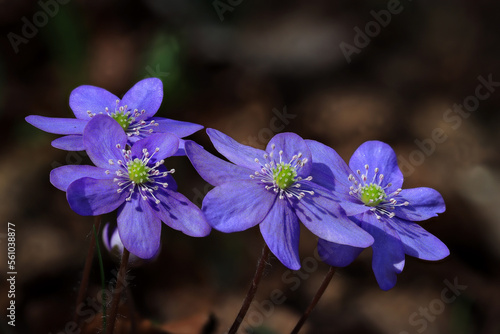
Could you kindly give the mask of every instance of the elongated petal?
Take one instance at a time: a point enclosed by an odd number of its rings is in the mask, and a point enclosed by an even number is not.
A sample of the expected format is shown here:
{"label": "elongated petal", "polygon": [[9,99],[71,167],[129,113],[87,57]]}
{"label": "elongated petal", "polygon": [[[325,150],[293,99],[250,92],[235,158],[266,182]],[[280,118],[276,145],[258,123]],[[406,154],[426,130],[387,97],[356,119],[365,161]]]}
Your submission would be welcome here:
{"label": "elongated petal", "polygon": [[127,193],[125,192],[117,193],[118,185],[111,179],[96,179],[85,177],[76,180],[69,185],[67,189],[67,200],[72,210],[81,215],[86,216],[95,216],[111,212],[119,207],[125,200]]}
{"label": "elongated petal", "polygon": [[261,165],[254,160],[256,159],[263,160],[264,151],[241,144],[219,131],[210,128],[206,130],[213,144],[217,151],[227,158],[230,161],[237,165],[245,167],[255,171],[261,170]]}
{"label": "elongated petal", "polygon": [[397,232],[399,237],[402,241],[405,253],[412,256],[425,260],[432,260],[430,261],[440,260],[446,257],[450,254],[449,250],[445,244],[436,237],[417,224],[409,221],[398,219],[396,216],[390,219],[386,219]]}
{"label": "elongated petal", "polygon": [[409,202],[408,206],[397,206],[394,211],[397,217],[407,220],[414,221],[422,221],[437,216],[438,213],[443,213],[446,209],[444,201],[439,192],[431,188],[421,187],[419,188],[405,189],[401,191],[398,202],[404,202],[405,200]]}
{"label": "elongated petal", "polygon": [[382,174],[385,176],[381,184],[383,187],[390,183],[393,184],[387,188],[386,193],[391,193],[397,189],[402,187],[403,181],[403,176],[397,164],[397,157],[393,149],[389,145],[379,141],[368,141],[364,143],[355,151],[350,160],[349,165],[352,171],[356,172],[358,169],[363,175],[366,172],[365,167],[367,164],[369,168],[367,176],[367,182],[371,182],[375,173],[375,168],[379,169],[378,175]]}
{"label": "elongated petal", "polygon": [[151,118],[159,125],[155,128],[155,132],[164,133],[169,132],[167,133],[172,133],[176,135],[181,138],[188,136],[204,128],[203,126],[198,124],[187,122],[158,117]]}
{"label": "elongated petal", "polygon": [[207,235],[211,232],[211,228],[201,210],[183,195],[168,189],[161,189],[157,192],[155,194],[160,201],[158,205],[153,207],[157,216],[166,224],[173,229],[178,230],[189,236],[198,237],[202,237]]}
{"label": "elongated petal", "polygon": [[143,110],[146,111],[138,117],[136,117],[136,121],[144,120],[153,116],[158,110],[161,104],[163,97],[163,85],[160,79],[154,78],[147,78],[138,82],[124,95],[122,101],[120,102],[120,106],[127,106],[127,110],[131,110],[132,115],[136,109],[140,112]]}
{"label": "elongated petal", "polygon": [[66,165],[53,169],[50,173],[50,182],[57,188],[63,191],[66,191],[69,185],[73,182],[79,179],[84,177],[88,177],[96,179],[114,179],[114,173],[106,174],[105,169],[97,167],[85,165]]}
{"label": "elongated petal", "polygon": [[319,142],[312,140],[305,140],[311,152],[313,165],[311,173],[314,182],[328,189],[336,191],[340,193],[349,193],[349,188],[352,184],[348,179],[349,175],[353,173],[344,161],[335,150]]}
{"label": "elongated petal", "polygon": [[361,226],[372,235],[375,241],[372,246],[373,251],[372,266],[376,279],[381,289],[385,290],[389,290],[396,284],[397,278],[397,274],[401,273],[403,269],[405,261],[405,254],[402,243],[397,233],[390,224],[386,222],[384,217],[378,220],[374,213],[368,212],[363,215]]}
{"label": "elongated petal", "polygon": [[147,202],[142,200],[137,191],[132,197],[132,201],[127,201],[120,207],[117,220],[117,224],[120,237],[125,248],[138,257],[144,259],[149,259],[155,256],[160,248],[161,230],[161,221],[155,214]]}
{"label": "elongated petal", "polygon": [[106,109],[107,107],[110,113],[114,112],[117,105],[117,100],[120,100],[115,95],[102,88],[86,85],[78,87],[71,92],[69,102],[70,107],[77,118],[83,120],[90,120],[89,111],[93,114],[99,114],[103,113],[107,114]]}
{"label": "elongated petal", "polygon": [[203,179],[212,185],[218,186],[224,183],[242,180],[250,180],[250,176],[254,171],[231,163],[218,158],[206,151],[199,145],[191,141],[186,141],[186,153],[193,166]]}
{"label": "elongated petal", "polygon": [[[123,160],[123,154],[121,150],[126,148],[127,136],[121,126],[111,117],[104,115],[97,115],[91,119],[84,130],[83,139],[85,148],[90,158],[96,166],[103,168],[109,168],[114,165],[116,169],[118,159],[119,160]],[[113,163],[110,165],[110,159]]]}
{"label": "elongated petal", "polygon": [[297,215],[304,225],[313,233],[321,238],[331,242],[358,247],[369,247],[373,242],[373,238],[367,233],[350,220],[349,220],[331,192],[311,182],[303,183],[304,186],[300,189],[315,191],[313,195],[308,194],[300,200],[293,198],[291,201]]}
{"label": "elongated petal", "polygon": [[[179,144],[179,140],[177,136],[173,134],[169,133],[163,133],[161,134],[153,134],[149,136],[134,143],[131,149],[132,153],[132,156],[141,159],[143,155],[143,150],[145,150],[149,153],[150,159],[148,165],[153,165],[157,162],[171,156],[177,152]],[[156,148],[158,150],[156,153]]]}
{"label": "elongated petal", "polygon": [[299,223],[297,217],[286,201],[278,199],[272,207],[266,217],[259,225],[261,233],[266,243],[273,254],[287,267],[292,270],[296,270],[300,269],[300,260],[298,251],[300,230]]}
{"label": "elongated petal", "polygon": [[273,151],[273,146],[275,147],[273,155],[274,160],[279,163],[280,161],[279,151],[283,151],[281,159],[284,163],[289,163],[292,159],[292,157],[298,155],[299,153],[303,156],[300,159],[307,161],[302,168],[297,169],[297,175],[304,178],[309,176],[311,171],[312,165],[311,153],[305,141],[301,137],[294,133],[281,133],[274,136],[269,142],[266,149],[269,153]]}
{"label": "elongated petal", "polygon": [[350,246],[329,242],[323,239],[318,239],[318,253],[322,261],[334,267],[345,267],[352,263],[359,255],[365,248],[356,247]]}
{"label": "elongated petal", "polygon": [[51,145],[56,148],[69,151],[81,151],[85,150],[84,144],[83,141],[83,136],[81,135],[68,135],[56,139],[51,142]]}
{"label": "elongated petal", "polygon": [[78,134],[82,134],[84,128],[87,123],[86,120],[67,118],[54,118],[35,115],[30,115],[25,118],[26,121],[37,128],[50,133],[66,135]]}
{"label": "elongated petal", "polygon": [[264,189],[264,186],[252,180],[248,181],[235,181],[221,184],[207,193],[203,201],[202,209],[210,225],[217,230],[228,233],[233,232],[242,231],[261,223],[268,213],[277,196],[273,193]]}
{"label": "elongated petal", "polygon": [[355,202],[357,201],[347,200],[345,199],[339,202],[339,203],[342,208],[343,208],[347,216],[353,216],[366,212],[370,210],[370,207],[363,204],[357,203]]}

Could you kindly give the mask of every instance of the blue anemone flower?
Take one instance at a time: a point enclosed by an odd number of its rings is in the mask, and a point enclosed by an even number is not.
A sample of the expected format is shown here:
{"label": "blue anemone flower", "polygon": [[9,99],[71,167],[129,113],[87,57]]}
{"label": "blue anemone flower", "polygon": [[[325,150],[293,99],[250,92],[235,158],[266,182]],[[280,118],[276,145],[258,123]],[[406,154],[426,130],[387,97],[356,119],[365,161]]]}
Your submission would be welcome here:
{"label": "blue anemone flower", "polygon": [[[69,103],[76,118],[53,118],[35,115],[26,116],[26,121],[37,128],[50,133],[66,135],[52,141],[52,147],[70,151],[80,151],[85,149],[82,137],[83,130],[92,117],[99,114],[108,115],[117,121],[126,132],[129,145],[154,133],[172,133],[181,139],[203,128],[201,125],[159,117],[154,117],[160,106],[163,98],[163,85],[160,79],[154,78],[148,78],[138,82],[127,92],[121,100],[113,94],[102,88],[86,85],[80,86],[73,90],[70,96]],[[174,155],[184,155],[184,141],[180,139],[179,151]]]}
{"label": "blue anemone flower", "polygon": [[[348,166],[334,150],[316,141],[307,141],[317,168],[312,173],[313,177],[325,187],[335,192],[342,200],[340,204],[351,219],[359,226],[372,235],[375,241],[372,246],[373,251],[372,266],[376,279],[381,289],[388,290],[396,285],[397,275],[402,272],[405,262],[405,254],[425,260],[441,260],[450,254],[446,245],[415,222],[425,220],[445,211],[445,202],[437,190],[423,187],[410,189],[402,189],[403,176],[398,166],[396,154],[390,146],[380,141],[369,141],[362,144],[353,154]],[[326,240],[320,239],[318,243],[319,254],[326,263],[336,267],[343,267],[348,265],[362,252],[363,248],[346,246]]]}
{"label": "blue anemone flower", "polygon": [[299,220],[314,234],[329,241],[357,247],[369,247],[374,239],[346,217],[336,198],[331,192],[317,184],[311,175],[314,169],[310,151],[303,139],[294,133],[282,133],[272,137],[265,151],[240,144],[226,135],[214,129],[207,129],[208,134],[216,149],[232,163],[217,158],[193,142],[186,141],[186,154],[202,178],[215,187],[207,193],[203,201],[202,209],[211,227],[226,233],[242,231],[259,224],[261,233],[270,250],[285,266],[293,270],[300,269],[298,249],[299,243]]}
{"label": "blue anemone flower", "polygon": [[67,199],[71,208],[80,215],[93,216],[104,214],[118,209],[117,223],[119,234],[124,246],[133,254],[144,259],[152,258],[158,251],[160,243],[161,220],[172,228],[191,236],[207,236],[211,229],[200,209],[192,203],[184,196],[176,191],[176,185],[172,176],[173,170],[167,170],[164,164],[164,159],[174,154],[178,150],[179,139],[171,133],[153,134],[136,142],[128,149],[127,144],[127,136],[118,122],[105,115],[97,115],[89,121],[83,132],[83,140],[87,153],[96,166],[67,165],[52,170],[50,176],[51,183],[57,188],[67,192]]}

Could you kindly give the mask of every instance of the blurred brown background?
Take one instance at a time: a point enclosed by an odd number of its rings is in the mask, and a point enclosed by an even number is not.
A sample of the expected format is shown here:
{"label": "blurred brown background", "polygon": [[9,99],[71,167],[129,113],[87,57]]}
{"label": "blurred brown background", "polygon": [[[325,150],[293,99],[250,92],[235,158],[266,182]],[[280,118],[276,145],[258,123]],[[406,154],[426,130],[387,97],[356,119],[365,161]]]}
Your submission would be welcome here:
{"label": "blurred brown background", "polygon": [[[0,162],[0,255],[0,286],[1,330],[5,333],[59,333],[71,319],[93,219],[72,213],[62,192],[51,186],[48,176],[51,169],[63,164],[89,163],[84,154],[62,152],[49,145],[57,137],[35,129],[23,120],[28,114],[72,118],[68,102],[69,93],[80,84],[100,86],[121,97],[139,79],[154,76],[163,80],[165,95],[158,116],[198,123],[221,131],[246,144],[263,147],[275,132],[291,131],[334,147],[346,161],[363,141],[375,139],[390,143],[402,161],[406,188],[425,186],[439,190],[446,200],[447,212],[422,224],[449,246],[452,255],[437,264],[409,258],[395,288],[387,292],[380,290],[372,274],[369,249],[349,267],[339,270],[302,333],[455,333],[500,333],[500,173],[499,144],[500,70],[500,7],[495,1],[310,1],[163,1],[116,1],[0,1],[0,90],[2,135]],[[245,294],[263,243],[257,228],[229,236],[215,231],[208,237],[196,240],[164,227],[162,252],[157,261],[131,270],[130,289],[137,313],[161,326],[179,321],[188,325],[213,314],[215,333],[223,333],[233,320]],[[255,326],[253,333],[289,333],[312,297],[329,267],[313,259],[316,238],[304,229],[301,240],[301,257],[306,260],[301,272],[290,272],[275,259],[271,260],[246,324]],[[17,225],[16,327],[6,326],[7,289],[6,222]],[[208,188],[184,157],[166,162],[175,169],[180,191],[199,205]],[[94,261],[89,296],[95,296],[100,284],[98,262]],[[214,153],[214,149],[203,130],[190,137]],[[116,258],[104,254],[106,278],[111,280]],[[282,292],[279,302],[271,302],[274,288]],[[463,111],[449,111],[455,105],[465,104]],[[462,288],[449,289],[454,283]]]}

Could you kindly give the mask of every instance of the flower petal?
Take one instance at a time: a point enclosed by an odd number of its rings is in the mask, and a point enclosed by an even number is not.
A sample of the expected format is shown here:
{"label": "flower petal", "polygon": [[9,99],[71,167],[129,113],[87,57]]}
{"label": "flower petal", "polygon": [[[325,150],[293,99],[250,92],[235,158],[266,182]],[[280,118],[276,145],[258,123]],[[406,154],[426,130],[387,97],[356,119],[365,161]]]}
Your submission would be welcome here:
{"label": "flower petal", "polygon": [[[149,154],[150,158],[148,165],[153,165],[157,162],[171,156],[177,152],[179,144],[179,140],[177,136],[173,134],[169,133],[161,133],[153,134],[134,143],[131,148],[132,156],[141,159],[143,156],[143,150],[147,150]],[[156,148],[158,150],[156,153]]]}
{"label": "flower petal", "polygon": [[264,189],[264,186],[252,180],[248,181],[236,181],[224,183],[216,187],[207,193],[203,201],[202,209],[210,225],[217,230],[228,233],[233,232],[242,231],[261,223],[268,213],[278,195]]}
{"label": "flower petal", "polygon": [[85,150],[84,144],[83,141],[83,136],[81,135],[68,135],[56,139],[51,142],[51,145],[56,148],[68,151],[81,151]]}
{"label": "flower petal", "polygon": [[319,142],[312,140],[305,140],[311,152],[313,165],[311,175],[313,178],[313,182],[323,186],[324,188],[342,193],[349,193],[349,188],[352,184],[348,179],[349,175],[353,173],[344,161],[335,150]]}
{"label": "flower petal", "polygon": [[[397,164],[397,157],[393,149],[388,144],[378,141],[368,141],[364,143],[355,151],[350,160],[349,165],[352,171],[356,172],[358,169],[363,174],[365,174],[365,165],[369,166],[367,177],[367,182],[371,182],[374,176],[374,172],[375,168],[379,168],[379,175],[383,174],[384,178],[381,184],[383,187],[390,183],[393,184],[387,188],[386,193],[392,193],[397,189],[402,187],[403,181],[403,176]],[[352,175],[358,177],[357,173]]]}
{"label": "flower petal", "polygon": [[240,144],[228,136],[217,130],[209,128],[206,131],[217,151],[227,158],[230,161],[237,165],[251,169],[253,171],[257,171],[261,169],[261,165],[254,160],[257,159],[263,159],[265,152],[261,150],[248,146]]}
{"label": "flower petal", "polygon": [[[117,166],[117,160],[123,159],[122,149],[126,149],[127,136],[121,126],[111,117],[104,115],[97,115],[90,120],[84,130],[83,137],[85,148],[90,158],[96,166],[103,168],[110,168],[110,160],[112,160],[115,167]],[[117,147],[118,144],[120,148]]]}
{"label": "flower petal", "polygon": [[409,201],[409,206],[401,206],[395,207],[394,212],[399,218],[411,221],[422,221],[437,216],[438,213],[443,213],[446,209],[444,201],[439,192],[431,188],[421,187],[419,188],[403,189],[398,197],[402,198],[400,202]]}
{"label": "flower petal", "polygon": [[446,257],[450,254],[449,250],[445,244],[436,237],[417,224],[406,220],[402,220],[395,217],[391,219],[386,219],[397,232],[403,244],[405,253],[420,259],[433,261],[440,260]]}
{"label": "flower petal", "polygon": [[93,114],[99,114],[103,113],[107,115],[106,108],[108,108],[109,112],[114,112],[117,104],[118,97],[102,88],[86,85],[75,88],[70,95],[69,104],[77,119],[86,120],[90,120],[89,111]]}
{"label": "flower petal", "polygon": [[224,183],[242,180],[250,180],[250,176],[254,171],[231,163],[218,158],[206,151],[199,145],[191,141],[186,141],[186,152],[189,159],[196,170],[203,179],[212,185],[218,186]]}
{"label": "flower petal", "polygon": [[130,110],[133,115],[136,108],[140,113],[143,109],[145,113],[135,118],[136,122],[150,118],[157,112],[162,102],[163,96],[163,85],[161,80],[157,78],[147,78],[138,82],[125,94],[120,102],[120,106],[127,106],[127,110]]}
{"label": "flower petal", "polygon": [[181,138],[188,136],[204,128],[202,127],[204,126],[193,123],[181,121],[174,120],[160,117],[153,117],[152,120],[159,124],[155,128],[155,132],[164,133],[169,132],[167,133],[172,133],[176,135]]}
{"label": "flower petal", "polygon": [[272,207],[267,215],[259,225],[261,233],[266,243],[273,254],[288,268],[292,270],[297,270],[301,267],[298,249],[299,245],[300,226],[296,215],[288,205],[288,202],[278,199]]}
{"label": "flower petal", "polygon": [[337,200],[331,192],[311,182],[303,182],[301,189],[314,191],[313,195],[308,194],[300,200],[294,198],[290,199],[297,215],[304,225],[314,234],[321,238],[331,242],[358,247],[369,247],[373,242],[373,238],[367,233],[350,220],[348,219],[343,210],[337,202]]}
{"label": "flower petal", "polygon": [[373,251],[372,266],[376,279],[381,289],[388,290],[395,286],[397,279],[397,274],[401,273],[403,269],[405,261],[405,254],[402,243],[397,233],[393,228],[386,220],[385,216],[378,220],[373,212],[364,213],[361,219],[361,227],[371,234],[375,240],[372,246]]}
{"label": "flower petal", "polygon": [[355,199],[354,201],[350,199],[346,199],[342,197],[343,200],[339,202],[340,205],[344,210],[347,216],[353,216],[366,212],[370,210],[370,207],[363,204],[356,203]]}
{"label": "flower petal", "polygon": [[86,120],[67,118],[54,118],[35,115],[31,115],[24,118],[27,122],[37,128],[49,133],[66,135],[81,134],[83,133],[83,130],[87,122]]}
{"label": "flower petal", "polygon": [[178,230],[187,235],[195,237],[202,237],[207,235],[211,232],[211,228],[201,210],[183,195],[177,192],[167,189],[158,190],[155,194],[160,201],[158,205],[153,207],[157,216],[166,224],[173,229]]}
{"label": "flower petal", "polygon": [[136,191],[132,197],[132,201],[126,201],[119,210],[117,220],[117,224],[120,238],[125,248],[138,257],[144,259],[149,259],[154,257],[157,253],[160,247],[161,231],[161,221],[155,214],[147,202],[142,200]]}
{"label": "flower petal", "polygon": [[318,241],[318,253],[322,261],[334,267],[345,267],[352,263],[359,255],[365,248],[354,247],[330,242],[320,238]]}
{"label": "flower petal", "polygon": [[66,165],[53,169],[50,173],[50,182],[57,188],[63,191],[66,191],[69,185],[73,182],[79,179],[84,177],[88,177],[96,179],[114,179],[114,173],[106,174],[105,169],[97,167],[85,165]]}
{"label": "flower petal", "polygon": [[86,216],[95,216],[111,212],[120,206],[120,204],[124,202],[128,192],[117,193],[118,185],[111,179],[96,179],[85,177],[72,182],[67,189],[67,200],[72,210],[81,215]]}
{"label": "flower petal", "polygon": [[[302,167],[297,170],[297,175],[304,178],[309,176],[311,171],[312,165],[311,152],[305,141],[301,137],[294,133],[281,133],[274,136],[269,142],[265,150],[270,153],[274,150],[273,157],[276,162],[282,161],[288,164],[292,159],[292,157],[298,155],[299,153],[303,154],[301,159],[307,160],[303,167]],[[282,151],[282,157],[278,156],[280,151]],[[273,150],[273,145],[276,148]]]}

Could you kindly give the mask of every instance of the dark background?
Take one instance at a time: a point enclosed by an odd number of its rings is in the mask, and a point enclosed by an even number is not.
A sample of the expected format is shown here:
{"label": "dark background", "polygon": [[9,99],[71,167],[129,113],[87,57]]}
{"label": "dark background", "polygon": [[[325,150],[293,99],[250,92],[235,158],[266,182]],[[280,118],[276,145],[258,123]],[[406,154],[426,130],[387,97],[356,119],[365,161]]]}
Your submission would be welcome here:
{"label": "dark background", "polygon": [[[452,255],[436,264],[409,258],[395,288],[387,292],[380,290],[372,274],[370,249],[350,266],[338,271],[304,329],[303,333],[500,333],[500,195],[499,122],[500,90],[499,86],[471,112],[460,114],[446,112],[454,105],[472,101],[481,77],[499,82],[500,7],[495,1],[402,1],[388,23],[377,31],[372,11],[387,10],[387,1],[231,1],[116,1],[0,1],[0,92],[1,110],[0,175],[1,259],[0,309],[5,310],[8,305],[6,277],[7,267],[5,234],[7,221],[16,224],[17,263],[16,294],[16,327],[7,326],[4,310],[1,319],[3,333],[54,333],[63,331],[72,314],[93,220],[73,213],[67,204],[64,193],[51,186],[48,176],[51,169],[60,165],[89,163],[84,154],[63,152],[49,146],[57,136],[38,131],[23,120],[28,114],[73,118],[67,99],[75,87],[86,84],[102,87],[120,97],[141,78],[156,76],[163,80],[165,96],[158,116],[193,122],[219,130],[241,142],[263,147],[275,131],[291,131],[334,147],[345,160],[367,139],[389,142],[401,159],[406,188],[425,186],[437,189],[446,200],[447,212],[421,224],[447,244]],[[130,295],[138,316],[175,333],[192,333],[212,315],[216,333],[224,332],[235,317],[252,276],[263,242],[257,228],[228,236],[215,230],[207,238],[191,238],[163,227],[162,250],[158,260],[130,270]],[[290,272],[272,257],[247,323],[259,326],[254,333],[289,333],[312,297],[329,266],[312,259],[316,238],[304,229],[301,239],[301,256],[307,263],[299,273]],[[208,188],[185,158],[172,158],[166,165],[177,169],[174,175],[182,193],[199,205]],[[372,28],[372,37],[347,60],[340,48],[342,42],[355,46],[356,29]],[[442,303],[442,293],[454,280],[464,287],[451,303]],[[89,296],[95,296],[100,285],[98,261],[93,266]],[[107,280],[117,267],[116,256],[103,255]],[[211,151],[215,150],[203,130],[190,137]],[[284,294],[277,304],[268,303],[276,288]],[[290,118],[274,118],[285,109]],[[433,131],[440,132],[439,141],[433,140]],[[12,38],[21,38],[22,42],[12,43]],[[180,323],[186,330],[172,328]],[[36,22],[35,31],[26,27]]]}

